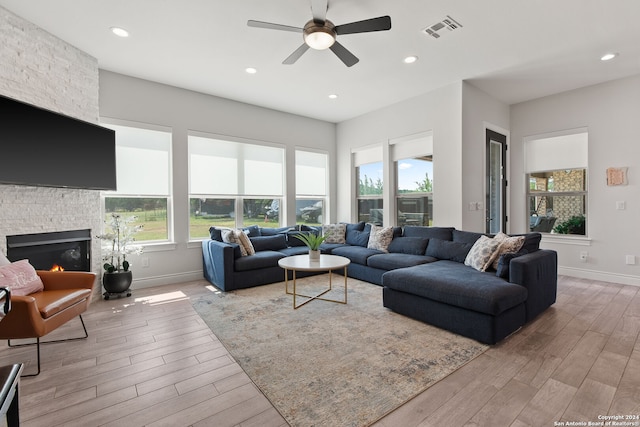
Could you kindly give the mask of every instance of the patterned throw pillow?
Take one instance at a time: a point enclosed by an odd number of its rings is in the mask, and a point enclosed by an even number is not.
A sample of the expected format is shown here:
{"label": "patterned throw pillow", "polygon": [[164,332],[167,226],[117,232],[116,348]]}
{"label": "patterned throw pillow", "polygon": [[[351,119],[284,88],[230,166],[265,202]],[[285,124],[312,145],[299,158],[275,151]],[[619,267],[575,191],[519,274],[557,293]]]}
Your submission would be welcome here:
{"label": "patterned throw pillow", "polygon": [[497,254],[492,264],[493,269],[498,270],[498,266],[499,260],[501,255],[507,253],[515,253],[519,251],[522,247],[525,240],[525,236],[519,236],[511,237],[501,231],[493,238],[501,243],[498,249]]}
{"label": "patterned throw pillow", "polygon": [[238,244],[242,255],[243,256],[255,255],[255,251],[251,242],[247,234],[240,230],[226,229],[222,229],[221,231],[223,242],[229,243],[233,243]]}
{"label": "patterned throw pillow", "polygon": [[496,256],[498,248],[501,242],[486,236],[481,236],[475,243],[467,255],[464,264],[472,267],[480,271],[486,271],[487,268],[491,266]]}
{"label": "patterned throw pillow", "polygon": [[345,238],[346,234],[346,224],[342,223],[340,224],[326,224],[322,226],[322,232],[325,237],[324,243],[330,243],[343,244],[347,242]]}
{"label": "patterned throw pillow", "polygon": [[393,238],[393,227],[384,227],[372,224],[368,242],[367,248],[380,250],[384,252],[388,252],[388,247],[391,242]]}
{"label": "patterned throw pillow", "polygon": [[28,260],[24,259],[0,267],[0,287],[5,287],[10,288],[12,294],[25,296],[44,289],[43,283],[33,266],[30,264]]}

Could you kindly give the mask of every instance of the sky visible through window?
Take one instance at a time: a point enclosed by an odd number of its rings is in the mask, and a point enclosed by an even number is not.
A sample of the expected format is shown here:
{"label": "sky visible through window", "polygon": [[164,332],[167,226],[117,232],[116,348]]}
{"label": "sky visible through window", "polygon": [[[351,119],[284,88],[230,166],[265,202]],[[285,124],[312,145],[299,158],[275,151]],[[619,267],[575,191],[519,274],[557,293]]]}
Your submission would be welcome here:
{"label": "sky visible through window", "polygon": [[403,190],[417,190],[418,186],[417,183],[424,182],[425,178],[425,174],[428,174],[430,180],[433,180],[433,163],[427,161],[415,159],[403,159],[398,162],[398,189]]}

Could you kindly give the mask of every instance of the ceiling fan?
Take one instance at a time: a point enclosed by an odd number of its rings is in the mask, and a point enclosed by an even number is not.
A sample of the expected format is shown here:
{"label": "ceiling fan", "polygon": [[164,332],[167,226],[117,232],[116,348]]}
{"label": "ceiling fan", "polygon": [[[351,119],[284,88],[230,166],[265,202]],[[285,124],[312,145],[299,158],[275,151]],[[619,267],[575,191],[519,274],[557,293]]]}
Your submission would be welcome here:
{"label": "ceiling fan", "polygon": [[341,35],[389,30],[391,26],[391,19],[389,15],[340,25],[335,25],[326,18],[328,7],[328,0],[311,0],[312,19],[305,24],[303,28],[260,21],[250,20],[246,23],[250,27],[262,28],[302,33],[304,43],[282,62],[287,65],[294,64],[310,47],[317,50],[330,49],[348,68],[354,65],[360,60],[336,40],[337,36]]}

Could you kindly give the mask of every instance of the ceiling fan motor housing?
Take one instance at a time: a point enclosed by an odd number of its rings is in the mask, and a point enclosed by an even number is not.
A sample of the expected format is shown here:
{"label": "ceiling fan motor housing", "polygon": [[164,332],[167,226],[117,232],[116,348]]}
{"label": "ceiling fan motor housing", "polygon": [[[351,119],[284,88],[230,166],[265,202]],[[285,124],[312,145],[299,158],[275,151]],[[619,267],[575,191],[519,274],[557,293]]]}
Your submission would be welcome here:
{"label": "ceiling fan motor housing", "polygon": [[322,50],[330,48],[335,43],[337,35],[334,24],[328,20],[321,22],[311,20],[303,27],[303,38],[305,43],[310,47],[317,50]]}

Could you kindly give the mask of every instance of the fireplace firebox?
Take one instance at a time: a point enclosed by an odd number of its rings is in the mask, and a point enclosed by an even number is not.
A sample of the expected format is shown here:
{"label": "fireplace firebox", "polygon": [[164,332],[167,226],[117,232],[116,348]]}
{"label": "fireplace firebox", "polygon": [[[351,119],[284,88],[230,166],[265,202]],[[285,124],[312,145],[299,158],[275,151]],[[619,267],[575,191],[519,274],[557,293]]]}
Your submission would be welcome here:
{"label": "fireplace firebox", "polygon": [[11,261],[15,261],[28,258],[30,263],[37,270],[91,271],[91,229],[77,230],[53,232],[26,234],[7,236],[7,258]]}

